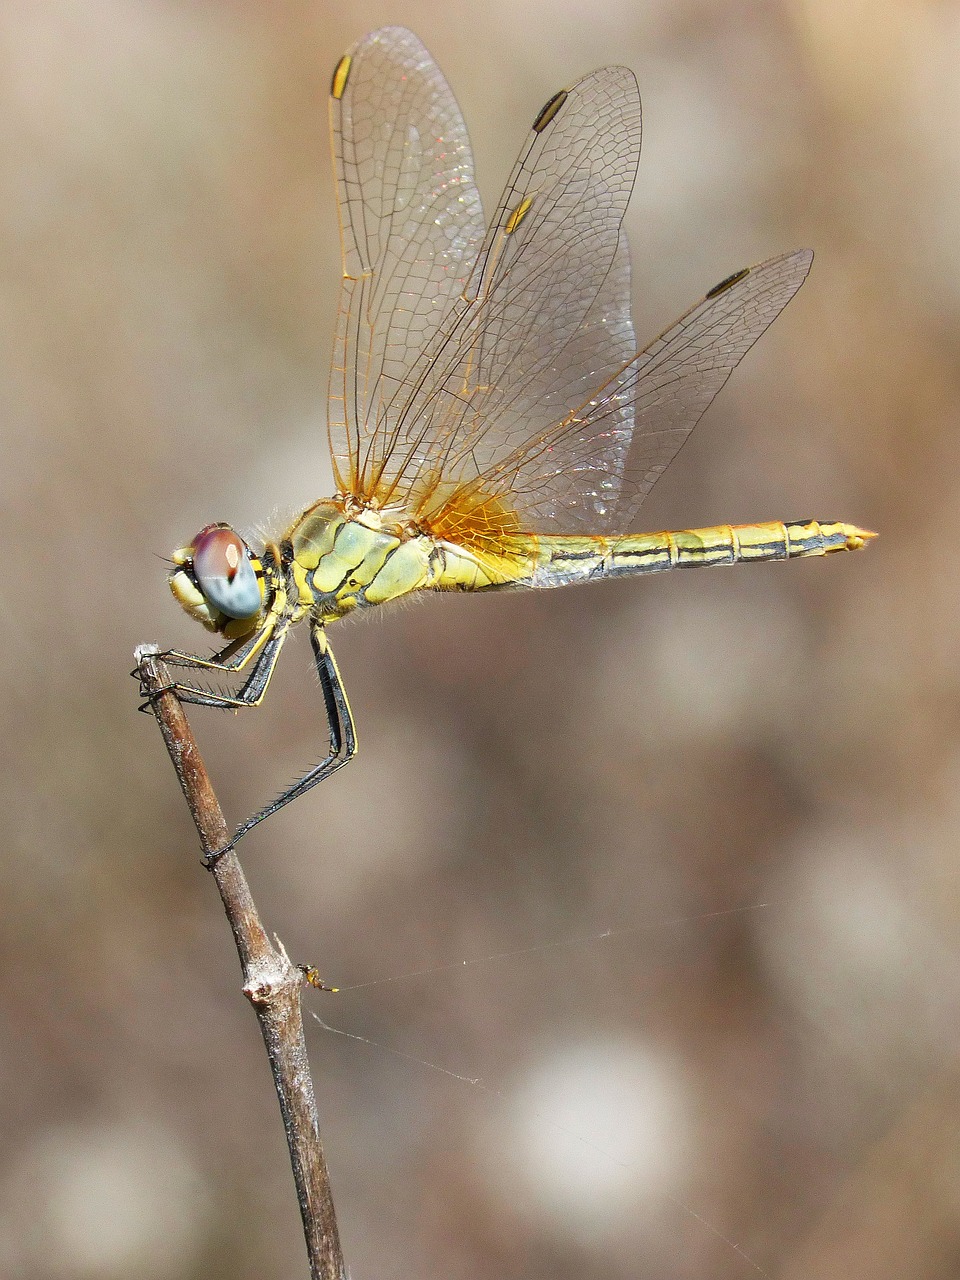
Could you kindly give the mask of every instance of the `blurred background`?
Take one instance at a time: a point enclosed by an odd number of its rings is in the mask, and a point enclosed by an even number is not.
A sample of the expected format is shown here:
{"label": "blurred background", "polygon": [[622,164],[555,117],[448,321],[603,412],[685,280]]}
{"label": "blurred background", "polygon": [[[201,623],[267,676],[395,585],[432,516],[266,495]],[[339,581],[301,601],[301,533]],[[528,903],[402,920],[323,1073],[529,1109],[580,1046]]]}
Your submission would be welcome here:
{"label": "blurred background", "polygon": [[[332,636],[360,729],[358,761],[246,839],[241,854],[268,928],[345,992],[306,1001],[351,1040],[310,1025],[310,1053],[350,1274],[388,1280],[738,1280],[758,1274],[790,1280],[946,1280],[960,1273],[958,846],[960,839],[960,610],[951,531],[960,511],[956,447],[960,382],[960,6],[940,1],[605,0],[598,5],[287,0],[6,0],[0,12],[0,436],[5,524],[3,806],[0,1271],[19,1280],[303,1277],[307,1268],[276,1102],[228,931],[158,734],[127,675],[138,641],[202,646],[205,638],[169,597],[161,558],[210,520],[275,529],[331,486],[322,427],[339,262],[326,122],[328,76],[344,47],[388,21],[417,30],[451,81],[472,133],[483,200],[491,207],[531,119],[549,94],[599,65],[621,61],[637,72],[644,100],[644,159],[629,216],[637,336],[652,336],[719,279],[744,264],[805,244],[818,252],[808,285],[744,363],[643,511],[649,529],[813,516],[854,521],[883,535],[865,554],[525,595],[432,599],[337,627]],[[290,644],[263,710],[241,717],[193,716],[229,818],[247,814],[321,752],[325,731],[306,636]]]}

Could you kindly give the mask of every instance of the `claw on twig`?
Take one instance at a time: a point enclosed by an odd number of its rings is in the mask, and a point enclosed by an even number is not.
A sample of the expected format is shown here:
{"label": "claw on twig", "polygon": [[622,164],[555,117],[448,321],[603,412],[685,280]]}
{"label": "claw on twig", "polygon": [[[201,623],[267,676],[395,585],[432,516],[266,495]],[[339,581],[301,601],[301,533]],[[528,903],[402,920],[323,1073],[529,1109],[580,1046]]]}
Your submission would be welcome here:
{"label": "claw on twig", "polygon": [[212,870],[221,857],[227,853],[233,851],[235,844],[235,839],[231,839],[222,847],[210,853],[204,855],[202,860],[204,865],[208,870]]}

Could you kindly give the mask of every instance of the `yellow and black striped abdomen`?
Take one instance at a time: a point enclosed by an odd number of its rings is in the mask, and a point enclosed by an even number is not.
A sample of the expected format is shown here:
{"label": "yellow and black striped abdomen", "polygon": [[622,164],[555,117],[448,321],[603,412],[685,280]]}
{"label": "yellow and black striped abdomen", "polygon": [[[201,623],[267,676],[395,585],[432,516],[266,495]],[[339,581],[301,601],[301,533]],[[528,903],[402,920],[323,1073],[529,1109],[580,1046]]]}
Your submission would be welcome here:
{"label": "yellow and black striped abdomen", "polygon": [[699,529],[611,537],[593,536],[542,536],[532,539],[534,569],[528,584],[533,587],[550,587],[609,577],[664,571],[688,566],[733,564],[745,561],[782,560],[861,548],[874,535],[851,525],[812,520],[735,526],[725,525]]}

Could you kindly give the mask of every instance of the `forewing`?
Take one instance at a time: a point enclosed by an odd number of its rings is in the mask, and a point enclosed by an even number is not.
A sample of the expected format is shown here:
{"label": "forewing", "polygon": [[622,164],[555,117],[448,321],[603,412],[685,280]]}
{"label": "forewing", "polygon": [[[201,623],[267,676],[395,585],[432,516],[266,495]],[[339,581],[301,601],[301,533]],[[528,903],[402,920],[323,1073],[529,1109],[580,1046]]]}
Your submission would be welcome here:
{"label": "forewing", "polygon": [[[524,528],[553,532],[559,520],[569,532],[588,526],[592,532],[627,532],[640,504],[679,449],[745,353],[777,317],[802,284],[812,263],[812,251],[798,250],[735,274],[722,282],[570,414],[536,436],[478,480],[477,486],[492,497],[511,501],[521,513]],[[568,496],[570,473],[591,476],[595,458],[604,456],[622,432],[624,405],[632,406],[633,432],[614,502],[605,504],[600,486],[577,505],[560,505]],[[609,509],[603,520],[596,521],[598,502]]]}
{"label": "forewing", "polygon": [[343,278],[330,383],[328,420],[331,454],[340,490],[360,492],[360,466],[373,432],[384,427],[383,405],[409,378],[413,366],[468,281],[483,235],[483,213],[474,180],[470,144],[459,107],[440,70],[417,37],[401,27],[388,27],[367,36],[340,60],[331,85],[330,125],[342,243]]}
{"label": "forewing", "polygon": [[[377,432],[369,441],[360,465],[362,494],[406,507],[411,514],[427,521],[444,495],[483,474],[581,403],[590,388],[603,383],[636,352],[629,312],[629,267],[619,229],[636,174],[640,144],[640,106],[635,77],[624,68],[608,67],[587,77],[549,103],[535,123],[504,192],[464,292],[402,386],[381,404]],[[622,456],[629,410],[623,406],[617,424],[621,434],[599,463],[610,474],[616,471],[615,454]]]}

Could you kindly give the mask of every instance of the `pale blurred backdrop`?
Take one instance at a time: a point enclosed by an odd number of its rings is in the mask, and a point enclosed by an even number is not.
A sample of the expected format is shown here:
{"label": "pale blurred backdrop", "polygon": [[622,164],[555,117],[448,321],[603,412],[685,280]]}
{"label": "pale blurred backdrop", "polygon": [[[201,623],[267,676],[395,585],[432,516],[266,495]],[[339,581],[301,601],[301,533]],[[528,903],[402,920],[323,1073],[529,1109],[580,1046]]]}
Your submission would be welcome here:
{"label": "pale blurred backdrop", "polygon": [[[359,760],[246,840],[241,851],[268,927],[347,992],[306,1002],[366,1044],[310,1027],[310,1053],[350,1274],[382,1280],[950,1280],[960,1274],[959,1084],[960,606],[955,572],[960,370],[960,6],[899,0],[602,0],[601,4],[181,0],[5,0],[0,15],[0,383],[5,511],[0,1273],[18,1280],[294,1280],[307,1270],[275,1098],[227,928],[161,743],[128,675],[136,642],[205,643],[168,594],[160,558],[210,520],[274,527],[330,487],[322,426],[339,261],[326,125],[328,75],[344,47],[385,22],[413,27],[445,70],[470,124],[484,201],[493,201],[534,113],[557,88],[610,61],[634,68],[644,98],[644,159],[629,216],[637,335],[649,338],[729,271],[783,250],[812,245],[818,257],[803,291],[744,363],[643,511],[647,528],[813,516],[857,521],[883,535],[864,555],[627,581],[537,595],[437,598],[336,628],[332,635],[360,728]],[[291,645],[263,710],[240,717],[194,716],[229,815],[242,817],[322,751],[325,729],[304,636]]]}

